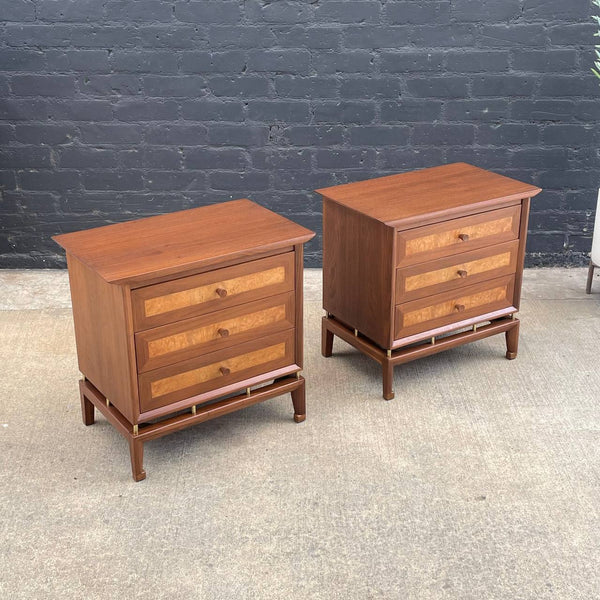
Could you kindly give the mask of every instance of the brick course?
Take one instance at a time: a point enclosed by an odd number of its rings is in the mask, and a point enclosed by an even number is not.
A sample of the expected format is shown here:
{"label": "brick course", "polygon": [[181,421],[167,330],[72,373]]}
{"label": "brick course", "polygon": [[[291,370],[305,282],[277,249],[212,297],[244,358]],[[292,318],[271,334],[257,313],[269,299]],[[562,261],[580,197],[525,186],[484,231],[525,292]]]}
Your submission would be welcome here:
{"label": "brick course", "polygon": [[[599,169],[600,86],[590,72],[595,40],[590,0],[170,0],[0,0],[0,249],[0,267],[64,267],[64,260],[49,235],[245,196],[320,231],[320,202],[314,188],[461,160],[545,187],[533,203],[527,261],[528,265],[573,265],[585,263],[590,246]],[[306,247],[308,266],[320,265],[320,237]]]}

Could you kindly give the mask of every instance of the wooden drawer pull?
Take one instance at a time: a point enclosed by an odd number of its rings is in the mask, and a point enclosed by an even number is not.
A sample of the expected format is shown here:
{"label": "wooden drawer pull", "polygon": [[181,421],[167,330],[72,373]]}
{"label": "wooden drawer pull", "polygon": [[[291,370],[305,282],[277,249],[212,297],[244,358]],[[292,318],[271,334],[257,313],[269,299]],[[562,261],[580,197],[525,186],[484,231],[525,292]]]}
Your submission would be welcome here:
{"label": "wooden drawer pull", "polygon": [[469,239],[469,235],[464,233],[460,233],[462,234],[458,234],[458,238],[462,241],[467,242]]}
{"label": "wooden drawer pull", "polygon": [[218,295],[222,298],[226,297],[227,295],[227,290],[223,288],[218,288],[215,290],[217,294]]}
{"label": "wooden drawer pull", "polygon": [[221,366],[219,369],[222,375],[225,376],[229,375],[231,371],[230,370],[230,369],[224,366]]}
{"label": "wooden drawer pull", "polygon": [[457,312],[461,312],[465,310],[465,305],[461,304],[457,304],[455,305],[455,309]]}
{"label": "wooden drawer pull", "polygon": [[457,273],[460,278],[466,278],[468,274],[469,273],[465,270],[461,270],[463,269],[459,270],[458,269]]}
{"label": "wooden drawer pull", "polygon": [[219,328],[217,333],[222,337],[224,338],[229,336],[229,330],[225,328]]}

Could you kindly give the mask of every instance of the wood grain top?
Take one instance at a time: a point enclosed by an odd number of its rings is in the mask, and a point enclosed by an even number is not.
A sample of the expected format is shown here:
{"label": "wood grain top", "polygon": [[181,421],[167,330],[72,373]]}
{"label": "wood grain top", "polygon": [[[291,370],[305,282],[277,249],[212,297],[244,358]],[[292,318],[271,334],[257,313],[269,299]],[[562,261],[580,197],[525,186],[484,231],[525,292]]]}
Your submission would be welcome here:
{"label": "wood grain top", "polygon": [[111,283],[139,282],[147,278],[173,274],[188,268],[204,267],[227,261],[275,250],[310,240],[315,234],[311,231],[247,199],[233,201],[55,236],[52,238],[68,252],[96,271],[102,278]]}
{"label": "wood grain top", "polygon": [[316,190],[324,197],[391,226],[413,224],[417,224],[432,217],[447,218],[470,212],[477,208],[493,208],[508,202],[533,197],[542,190],[538,187],[487,171],[465,163],[454,163],[446,165]]}

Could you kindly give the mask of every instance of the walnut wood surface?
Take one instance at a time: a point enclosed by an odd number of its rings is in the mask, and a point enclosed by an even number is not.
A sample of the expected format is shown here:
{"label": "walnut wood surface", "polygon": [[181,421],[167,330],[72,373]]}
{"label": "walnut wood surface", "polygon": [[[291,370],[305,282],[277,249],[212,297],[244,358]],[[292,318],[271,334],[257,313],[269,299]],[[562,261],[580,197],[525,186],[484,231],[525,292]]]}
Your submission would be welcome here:
{"label": "walnut wood surface", "polygon": [[[82,416],[85,425],[92,425],[96,408],[129,440],[133,476],[137,482],[146,476],[143,466],[143,441],[288,392],[293,393],[294,417],[297,422],[305,418],[304,381],[299,375],[302,358],[302,316],[303,244],[315,234],[247,200],[243,200],[57,237],[57,241],[67,248],[79,364],[85,380],[80,383]],[[283,378],[287,379],[254,391],[250,388]],[[191,415],[171,416],[181,410],[193,410]],[[227,397],[243,390],[243,396]],[[167,418],[162,423],[146,423]]]}
{"label": "walnut wood surface", "polygon": [[404,336],[394,341],[392,347],[392,351],[402,349],[417,343],[425,341],[430,344],[432,337],[437,339],[440,336],[445,336],[458,329],[467,328],[489,321],[493,321],[516,314],[515,307],[511,305],[504,308],[485,313],[478,312],[475,316],[469,316],[465,317],[462,312],[460,320],[454,320],[449,323],[415,334]]}
{"label": "walnut wood surface", "polygon": [[529,198],[525,198],[522,203],[521,210],[519,237],[519,247],[517,261],[515,280],[513,305],[518,309],[520,308],[520,303],[522,282],[525,256],[530,204],[531,200]]}
{"label": "walnut wood surface", "polygon": [[126,308],[128,300],[128,291],[122,287],[109,284],[75,257],[68,254],[67,257],[79,370],[95,385],[102,388],[106,396],[130,422],[134,422],[138,413],[137,406],[137,384],[129,353],[131,348]]}
{"label": "walnut wood surface", "polygon": [[295,363],[294,328],[218,351],[198,356],[192,359],[143,373],[139,375],[140,401],[142,411],[147,411],[179,401],[210,390],[224,387],[262,373],[266,373]]}
{"label": "walnut wood surface", "polygon": [[185,320],[136,333],[136,340],[138,371],[143,372],[191,358],[196,355],[210,352],[254,339],[277,331],[294,328],[295,319],[294,292],[289,292],[222,310],[209,313],[200,317]]}
{"label": "walnut wood surface", "polygon": [[244,394],[218,401],[202,407],[198,407],[196,414],[188,413],[163,420],[157,423],[140,425],[139,439],[145,442],[182,429],[195,424],[219,417],[286,393],[292,393],[297,389],[304,386],[304,377],[292,378],[287,377],[252,391],[250,395]]}
{"label": "walnut wood surface", "polygon": [[519,330],[519,321],[517,320],[515,327],[511,329],[506,331],[505,335],[506,337],[506,344],[507,348],[506,357],[508,360],[512,360],[516,358],[518,352]]}
{"label": "walnut wood surface", "polygon": [[299,366],[295,363],[287,366],[275,369],[271,371],[263,371],[258,374],[243,380],[232,383],[176,401],[170,403],[156,408],[152,408],[141,413],[139,417],[139,423],[145,423],[152,422],[158,418],[163,418],[194,406],[199,406],[228,396],[234,394],[238,394],[241,390],[245,391],[254,386],[263,386],[266,382],[273,381],[292,375],[298,376]]}
{"label": "walnut wood surface", "polygon": [[592,261],[590,259],[590,262],[588,268],[588,272],[586,284],[586,291],[587,295],[592,293],[592,288],[594,273],[596,267]]}
{"label": "walnut wood surface", "polygon": [[425,296],[432,295],[453,289],[462,288],[489,279],[515,273],[518,258],[519,240],[487,247],[470,252],[398,269],[396,273],[396,286],[395,303],[397,304]]}
{"label": "walnut wood surface", "polygon": [[518,340],[519,320],[505,317],[495,319],[488,323],[483,323],[480,327],[466,331],[459,331],[437,340],[435,344],[423,343],[393,351],[390,356],[383,350],[363,336],[354,334],[352,330],[332,317],[323,317],[322,322],[323,331],[331,335],[335,335],[382,365],[383,398],[387,400],[394,398],[393,379],[393,367],[402,364],[492,336],[502,333],[506,333],[507,352],[506,357],[510,360],[516,356],[516,344]]}
{"label": "walnut wood surface", "polygon": [[95,424],[95,413],[94,404],[86,397],[84,393],[81,384],[80,386],[80,397],[82,414],[82,418],[84,425],[89,426]]}
{"label": "walnut wood surface", "polygon": [[108,282],[137,284],[147,279],[165,275],[173,275],[192,268],[198,269],[232,260],[241,259],[250,255],[304,243],[314,237],[313,232],[246,199],[233,201],[82,231],[53,236],[53,239],[71,254],[87,265]]}
{"label": "walnut wood surface", "polygon": [[294,247],[295,261],[295,296],[294,300],[295,308],[295,325],[296,329],[295,350],[295,362],[301,370],[303,367],[303,358],[304,354],[303,349],[303,289],[304,285],[303,266],[303,245],[299,244]]}
{"label": "walnut wood surface", "polygon": [[316,190],[321,195],[364,215],[395,227],[404,228],[472,213],[536,195],[541,189],[464,163],[454,163],[437,167]]}
{"label": "walnut wood surface", "polygon": [[[195,413],[188,412],[155,422],[140,425],[138,433],[134,433],[130,425],[118,411],[111,405],[107,405],[104,397],[88,380],[81,380],[79,384],[82,400],[91,406],[91,410],[97,408],[115,428],[128,442],[130,450],[132,474],[135,481],[141,481],[147,476],[143,466],[143,447],[144,443],[183,429],[193,425],[219,417],[286,393],[291,393],[294,406],[294,420],[298,422],[305,419],[305,412],[301,416],[296,412],[303,407],[301,403],[304,397],[304,377],[285,377],[253,391],[249,394],[245,393],[221,400],[202,407],[198,407]],[[293,395],[298,389],[301,395]]]}
{"label": "walnut wood surface", "polygon": [[393,312],[391,292],[393,288],[394,264],[394,230],[377,221],[367,218],[343,206],[324,198],[323,203],[323,308],[345,322],[350,323],[383,347],[387,347],[392,343],[391,335]]}
{"label": "walnut wood surface", "polygon": [[[322,354],[331,356],[337,326],[344,340],[352,331],[352,343],[361,351],[379,360],[382,352],[397,353],[400,349],[432,339],[440,335],[447,335],[458,328],[468,326],[478,327],[483,321],[496,320],[515,313],[519,305],[530,198],[540,192],[539,188],[459,163],[435,168],[318,190],[323,196],[324,228],[323,305],[329,316],[323,321]],[[384,398],[393,398],[392,366],[399,363],[383,354]],[[518,327],[511,324],[506,329],[486,328],[487,335],[510,330],[507,339],[510,356],[517,342]],[[460,336],[461,344],[481,338],[473,336]]]}
{"label": "walnut wood surface", "polygon": [[237,305],[257,299],[274,295],[295,289],[295,256],[293,252],[287,253],[183,278],[173,280],[159,284],[136,289],[132,291],[134,322],[136,331],[150,328]]}
{"label": "walnut wood surface", "polygon": [[462,320],[468,317],[510,307],[513,301],[514,276],[509,276],[486,281],[481,283],[450,292],[426,297],[396,306],[395,321],[395,335],[396,339],[444,325],[444,324]]}
{"label": "walnut wood surface", "polygon": [[136,482],[144,480],[146,477],[146,473],[143,467],[143,442],[135,436],[129,436],[127,437],[130,453],[130,458],[133,478]]}
{"label": "walnut wood surface", "polygon": [[[242,275],[213,284],[189,288],[178,292],[173,292],[166,295],[150,298],[144,301],[144,314],[148,317],[169,313],[201,304],[205,305],[209,302],[217,302],[216,294],[220,299],[235,296],[259,289],[283,283],[286,279],[285,268],[280,265],[259,272]],[[226,275],[222,274],[222,278]]]}
{"label": "walnut wood surface", "polygon": [[213,380],[219,380],[219,386],[221,381],[221,376],[225,377],[268,362],[274,360],[284,358],[286,353],[285,343],[281,342],[276,344],[241,354],[228,359],[224,361],[220,361],[206,366],[184,371],[178,374],[159,379],[151,382],[150,387],[151,396],[153,400],[170,393],[179,392]]}
{"label": "walnut wood surface", "polygon": [[304,378],[300,378],[301,383],[296,389],[291,392],[291,396],[294,409],[294,422],[299,423],[305,421],[306,417],[305,385],[305,381]]}
{"label": "walnut wood surface", "polygon": [[512,207],[479,213],[458,219],[454,219],[433,225],[398,232],[397,243],[397,254],[396,265],[401,266],[465,252],[489,245],[513,240],[519,238],[519,228],[521,204]]}

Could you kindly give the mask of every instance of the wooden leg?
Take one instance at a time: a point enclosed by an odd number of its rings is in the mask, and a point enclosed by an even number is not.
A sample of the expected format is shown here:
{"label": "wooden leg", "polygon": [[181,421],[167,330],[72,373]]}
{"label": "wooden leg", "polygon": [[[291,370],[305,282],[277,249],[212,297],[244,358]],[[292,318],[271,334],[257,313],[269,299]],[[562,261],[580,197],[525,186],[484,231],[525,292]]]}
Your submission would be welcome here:
{"label": "wooden leg", "polygon": [[506,357],[508,360],[512,360],[516,358],[518,350],[519,326],[519,321],[515,319],[515,325],[510,329],[505,332],[506,342],[507,348]]}
{"label": "wooden leg", "polygon": [[591,294],[592,289],[592,285],[594,273],[595,266],[591,260],[590,261],[587,279],[586,292],[587,294]]}
{"label": "wooden leg", "polygon": [[382,364],[383,376],[383,397],[385,400],[389,400],[393,399],[395,395],[394,390],[393,379],[394,373],[393,368],[393,364],[390,360],[386,359]]}
{"label": "wooden leg", "polygon": [[81,403],[82,417],[84,425],[88,426],[94,424],[95,420],[95,415],[94,406],[92,402],[85,397],[84,391],[80,384],[80,397]]}
{"label": "wooden leg", "polygon": [[322,354],[324,357],[328,357],[332,356],[332,352],[333,340],[334,336],[332,332],[327,328],[327,323],[326,319],[323,319],[322,324]]}
{"label": "wooden leg", "polygon": [[292,401],[294,409],[294,421],[297,423],[303,422],[306,418],[305,393],[305,381],[302,377],[299,379],[299,383],[298,387],[291,392]]}
{"label": "wooden leg", "polygon": [[146,473],[143,467],[143,441],[136,439],[133,435],[128,438],[130,452],[132,471],[133,478],[137,482],[146,478]]}

